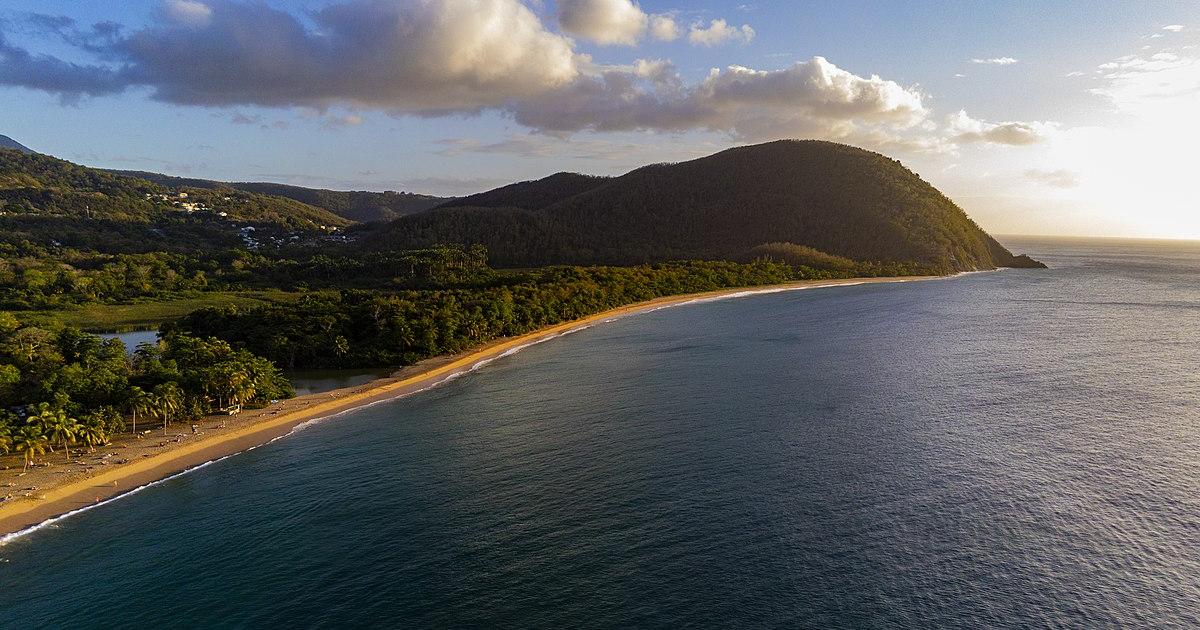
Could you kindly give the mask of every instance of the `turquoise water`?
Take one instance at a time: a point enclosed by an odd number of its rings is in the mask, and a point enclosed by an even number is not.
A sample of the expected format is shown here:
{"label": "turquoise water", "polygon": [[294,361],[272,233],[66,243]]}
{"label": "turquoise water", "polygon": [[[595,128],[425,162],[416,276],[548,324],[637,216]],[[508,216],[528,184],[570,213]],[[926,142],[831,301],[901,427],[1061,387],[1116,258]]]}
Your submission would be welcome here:
{"label": "turquoise water", "polygon": [[1048,271],[1004,271],[936,281],[790,292],[672,308],[608,323],[535,346],[423,394],[348,414],[41,529],[0,548],[0,624],[12,627],[850,627],[1195,627],[1200,618],[1200,246],[1024,241],[1015,245],[1054,266]]}

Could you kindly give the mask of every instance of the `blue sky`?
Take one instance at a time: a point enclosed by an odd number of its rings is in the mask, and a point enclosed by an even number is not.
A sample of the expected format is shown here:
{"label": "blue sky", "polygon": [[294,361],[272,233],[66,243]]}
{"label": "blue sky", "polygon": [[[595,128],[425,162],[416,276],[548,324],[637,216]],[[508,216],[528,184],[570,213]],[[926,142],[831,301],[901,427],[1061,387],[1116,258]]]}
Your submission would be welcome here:
{"label": "blue sky", "polygon": [[[460,194],[563,170],[615,175],[647,162],[687,160],[731,146],[784,137],[815,137],[847,142],[895,156],[949,194],[985,227],[998,232],[1200,237],[1200,211],[1183,163],[1200,137],[1193,113],[1200,100],[1200,3],[1056,2],[688,2],[612,0],[366,0],[245,2],[232,0],[99,1],[9,0],[0,9],[0,131],[33,148],[84,164],[231,180],[268,180],[327,187]],[[95,23],[117,23],[120,30],[94,30]]]}

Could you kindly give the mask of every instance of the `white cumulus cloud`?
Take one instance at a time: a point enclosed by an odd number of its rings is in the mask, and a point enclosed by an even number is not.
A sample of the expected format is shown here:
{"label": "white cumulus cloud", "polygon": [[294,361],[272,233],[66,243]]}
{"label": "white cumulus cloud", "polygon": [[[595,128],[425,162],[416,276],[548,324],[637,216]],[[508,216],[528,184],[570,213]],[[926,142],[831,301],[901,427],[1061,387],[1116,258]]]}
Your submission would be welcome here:
{"label": "white cumulus cloud", "polygon": [[679,25],[672,16],[664,14],[656,14],[650,16],[650,33],[653,38],[660,41],[673,41],[679,38],[681,33]]}
{"label": "white cumulus cloud", "polygon": [[994,58],[974,58],[970,60],[971,63],[985,65],[1010,65],[1018,63],[1020,60],[1010,57],[996,57]]}
{"label": "white cumulus cloud", "polygon": [[[56,93],[65,100],[144,89],[158,101],[190,106],[291,108],[308,113],[330,126],[366,125],[365,112],[432,117],[490,112],[509,117],[533,132],[563,136],[576,133],[643,130],[655,132],[709,131],[747,140],[804,137],[838,140],[897,151],[945,152],[962,143],[1030,144],[1055,131],[1053,123],[984,122],[960,112],[941,125],[933,120],[921,90],[876,75],[855,73],[818,56],[772,71],[732,64],[696,80],[685,80],[669,59],[640,59],[626,65],[605,65],[576,50],[575,39],[553,31],[521,0],[338,0],[303,14],[256,0],[168,0],[150,25],[128,31],[115,25],[101,33],[81,32],[70,18],[50,19],[54,28],[82,54],[96,57],[92,65],[31,52],[6,40],[0,29],[0,84]],[[680,36],[678,23],[668,14],[648,15],[632,0],[559,0],[559,17],[563,30],[606,43],[635,43],[649,37],[667,41]],[[1182,79],[1194,54],[1170,56],[1165,51],[1145,58],[1130,57],[1109,68],[1109,90],[1123,88],[1124,75],[1159,67]],[[753,29],[717,19],[693,26],[687,39],[700,46],[753,39]],[[271,121],[234,113],[233,123],[272,126]]]}
{"label": "white cumulus cloud", "polygon": [[754,139],[801,136],[847,139],[868,128],[907,129],[922,121],[928,114],[919,92],[876,76],[864,77],[843,70],[820,56],[781,70],[767,71],[735,66],[713,71],[701,83],[686,86],[672,65],[661,60],[637,62],[631,69],[611,69],[597,76],[583,76],[573,84],[516,105],[513,111],[517,121],[531,128],[552,132],[705,129],[726,132],[741,138]]}
{"label": "white cumulus cloud", "polygon": [[571,34],[604,45],[619,45],[634,46],[648,34],[656,40],[673,41],[679,37],[679,26],[670,14],[647,14],[633,0],[558,0],[558,21],[561,28]]}
{"label": "white cumulus cloud", "polygon": [[[185,104],[293,106],[323,107],[343,105],[425,113],[479,110],[569,83],[578,74],[577,56],[567,38],[547,30],[536,15],[517,0],[443,0],[435,2],[388,2],[357,0],[326,6],[310,14],[315,30],[292,14],[266,4],[213,0],[206,5],[211,12],[204,26],[170,21],[145,28],[116,43],[110,53],[125,62],[124,76],[130,85],[148,85],[159,100]],[[171,6],[200,4],[178,1]]]}
{"label": "white cumulus cloud", "polygon": [[701,24],[693,24],[689,30],[688,39],[692,44],[704,46],[714,46],[733,41],[748,43],[753,40],[755,33],[754,29],[748,25],[737,27],[729,24],[723,19],[713,19],[706,28]]}
{"label": "white cumulus cloud", "polygon": [[1016,121],[993,123],[972,118],[965,111],[961,110],[956,113],[948,116],[946,127],[952,140],[959,143],[989,143],[1018,146],[1035,144],[1043,141],[1057,130],[1057,124],[1048,122],[1024,122]]}
{"label": "white cumulus cloud", "polygon": [[603,44],[635,45],[648,28],[649,16],[630,0],[557,0],[559,25],[569,33]]}

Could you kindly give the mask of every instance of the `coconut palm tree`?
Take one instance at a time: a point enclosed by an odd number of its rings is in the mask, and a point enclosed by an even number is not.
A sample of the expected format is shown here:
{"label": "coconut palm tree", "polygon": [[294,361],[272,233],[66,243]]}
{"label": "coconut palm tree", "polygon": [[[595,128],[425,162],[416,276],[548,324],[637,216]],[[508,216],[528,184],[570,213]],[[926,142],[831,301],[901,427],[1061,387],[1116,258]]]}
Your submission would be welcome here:
{"label": "coconut palm tree", "polygon": [[43,434],[40,428],[34,424],[30,424],[21,428],[14,437],[14,450],[23,455],[24,459],[23,471],[27,470],[29,466],[37,456],[45,454],[49,442]]}
{"label": "coconut palm tree", "polygon": [[128,401],[129,407],[132,413],[132,432],[137,436],[136,421],[139,413],[146,414],[154,402],[152,395],[137,386],[130,387]]}
{"label": "coconut palm tree", "polygon": [[107,436],[105,431],[103,418],[98,415],[94,414],[82,423],[78,432],[77,436],[80,441],[88,446],[90,452],[94,452],[97,445],[102,445],[107,443]]}
{"label": "coconut palm tree", "polygon": [[76,442],[76,437],[81,427],[80,423],[62,410],[56,410],[44,409],[36,419],[41,426],[44,435],[49,441],[62,443],[68,462],[71,457],[68,445]]}
{"label": "coconut palm tree", "polygon": [[168,382],[156,386],[153,391],[154,398],[160,415],[163,420],[163,427],[164,435],[166,434],[169,421],[173,415],[179,411],[183,402],[183,393],[179,386],[173,382]]}

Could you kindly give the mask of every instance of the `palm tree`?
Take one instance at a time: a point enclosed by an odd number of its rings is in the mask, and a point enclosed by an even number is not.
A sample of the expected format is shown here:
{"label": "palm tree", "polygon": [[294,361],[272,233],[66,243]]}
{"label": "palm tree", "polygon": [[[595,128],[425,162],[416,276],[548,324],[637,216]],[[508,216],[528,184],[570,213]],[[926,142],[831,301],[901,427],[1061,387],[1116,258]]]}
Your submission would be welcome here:
{"label": "palm tree", "polygon": [[153,404],[153,397],[141,388],[137,386],[132,386],[129,391],[129,397],[128,402],[132,415],[132,430],[134,435],[137,435],[136,424],[138,413],[146,414]]}
{"label": "palm tree", "polygon": [[158,411],[163,420],[163,430],[165,435],[167,431],[168,422],[173,415],[178,412],[182,404],[183,392],[175,382],[168,382],[156,386],[153,391]]}
{"label": "palm tree", "polygon": [[103,418],[98,415],[93,414],[82,424],[78,432],[78,436],[79,440],[88,446],[91,452],[95,452],[95,446],[107,443],[107,438],[104,426]]}
{"label": "palm tree", "polygon": [[52,442],[59,442],[63,445],[68,462],[71,457],[68,445],[74,442],[81,426],[78,421],[61,410],[52,410],[46,409],[41,412],[37,419],[41,425],[45,437]]}
{"label": "palm tree", "polygon": [[49,443],[37,425],[30,424],[21,428],[15,435],[14,444],[15,450],[24,456],[24,464],[23,471],[27,470],[29,466],[38,455],[44,454]]}
{"label": "palm tree", "polygon": [[0,454],[7,453],[12,448],[14,438],[12,428],[2,420],[0,420]]}

